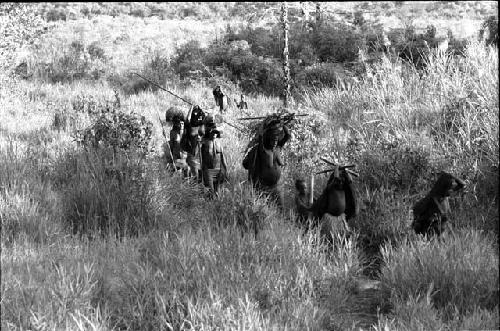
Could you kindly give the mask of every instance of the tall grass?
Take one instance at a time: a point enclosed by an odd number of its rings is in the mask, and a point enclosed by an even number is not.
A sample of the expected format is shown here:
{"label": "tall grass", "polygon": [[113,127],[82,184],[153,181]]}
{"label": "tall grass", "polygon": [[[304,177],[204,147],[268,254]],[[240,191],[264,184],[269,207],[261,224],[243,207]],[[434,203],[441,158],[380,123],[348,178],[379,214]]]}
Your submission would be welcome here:
{"label": "tall grass", "polygon": [[[498,326],[498,296],[499,292],[498,283],[498,244],[493,237],[476,231],[462,230],[440,239],[424,240],[420,239],[414,240],[405,239],[396,247],[386,246],[381,250],[385,263],[381,273],[382,290],[395,306],[395,317],[405,323],[410,322],[410,315],[406,316],[400,312],[405,311],[409,314],[417,314],[421,320],[415,323],[426,323],[430,321],[427,313],[416,313],[422,309],[429,311],[435,323],[448,322],[483,310],[491,314],[492,320],[488,319],[490,325]],[[427,328],[435,329],[428,324]]]}
{"label": "tall grass", "polygon": [[[107,83],[78,82],[55,84],[19,81],[3,77],[0,91],[0,213],[2,224],[2,329],[185,329],[356,329],[371,304],[380,306],[377,295],[369,300],[357,291],[357,281],[363,277],[365,255],[387,241],[380,254],[382,295],[391,311],[382,313],[377,327],[402,330],[496,328],[498,324],[498,247],[493,238],[477,229],[498,229],[498,188],[498,71],[498,51],[473,42],[460,60],[441,53],[431,54],[426,72],[419,72],[390,57],[368,69],[372,74],[349,90],[325,89],[310,92],[292,105],[291,111],[310,114],[310,119],[299,124],[294,139],[304,141],[285,147],[286,164],[283,177],[287,207],[292,207],[293,177],[307,177],[321,165],[317,156],[336,158],[338,162],[358,164],[360,175],[355,181],[362,205],[360,215],[351,223],[356,233],[349,238],[341,237],[330,251],[321,245],[316,231],[304,235],[293,224],[293,213],[279,213],[245,183],[246,172],[241,165],[242,153],[250,137],[221,122],[230,180],[216,200],[205,199],[204,188],[168,173],[159,156],[163,142],[160,119],[173,104],[187,111],[187,106],[166,93],[147,91],[131,96],[122,96],[122,110],[139,112],[154,123],[154,153],[147,159],[121,155],[109,165],[110,154],[105,151],[92,153],[83,151],[71,140],[75,129],[84,127],[93,119],[87,109],[104,106],[114,95]],[[458,228],[470,226],[440,240],[425,241],[410,233],[410,206],[431,187],[434,171],[447,170],[468,180],[468,192],[451,200],[453,225]],[[214,111],[210,84],[193,84],[189,86],[169,86],[170,90]],[[249,115],[262,117],[280,105],[279,99],[259,96],[248,96]],[[61,26],[59,37],[64,44],[80,28],[87,44],[87,22],[74,22],[71,28]],[[233,107],[223,119],[239,126],[245,125],[233,119],[245,116]],[[56,112],[74,119],[72,125],[54,125]],[[97,236],[98,228],[108,233],[109,227],[121,229],[120,236]],[[71,236],[73,223],[87,236]],[[317,177],[316,194],[322,190],[325,179]],[[231,93],[238,96],[240,91],[233,85]]]}

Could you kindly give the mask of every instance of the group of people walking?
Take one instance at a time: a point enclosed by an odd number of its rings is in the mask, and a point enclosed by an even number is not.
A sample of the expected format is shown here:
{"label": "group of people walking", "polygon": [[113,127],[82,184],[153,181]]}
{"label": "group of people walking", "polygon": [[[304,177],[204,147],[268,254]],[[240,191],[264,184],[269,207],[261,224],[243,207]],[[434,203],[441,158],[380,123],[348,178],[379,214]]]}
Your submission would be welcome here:
{"label": "group of people walking", "polygon": [[[192,106],[186,117],[176,116],[172,119],[173,124],[168,145],[175,171],[182,171],[185,177],[194,178],[208,188],[212,197],[217,195],[220,187],[227,178],[227,167],[223,147],[218,139],[222,133],[217,127],[213,115],[207,114],[198,106]],[[358,175],[348,168],[352,166],[341,166],[329,163],[333,167],[326,186],[317,200],[307,199],[305,180],[296,180],[297,195],[295,200],[298,224],[307,227],[320,226],[322,234],[328,236],[339,224],[348,229],[348,221],[359,214],[359,205],[352,177]],[[251,141],[243,158],[242,165],[248,172],[248,179],[258,191],[265,195],[281,209],[283,208],[283,193],[280,182],[281,176],[281,168],[284,164],[279,152],[291,138],[290,130],[284,121],[278,116],[268,116],[261,125],[259,134]],[[412,226],[416,233],[441,235],[450,212],[448,198],[452,192],[462,190],[466,186],[462,180],[448,173],[442,172],[430,192],[413,206],[414,220]],[[224,100],[221,96],[220,86],[214,89],[214,98],[221,111],[223,111]]]}
{"label": "group of people walking", "polygon": [[216,194],[220,185],[227,178],[227,166],[225,161],[223,148],[219,140],[221,133],[216,124],[212,115],[206,115],[198,105],[190,108],[186,118],[175,116],[172,120],[173,123],[168,146],[175,171],[182,171],[185,178],[193,178],[208,187],[213,194]]}

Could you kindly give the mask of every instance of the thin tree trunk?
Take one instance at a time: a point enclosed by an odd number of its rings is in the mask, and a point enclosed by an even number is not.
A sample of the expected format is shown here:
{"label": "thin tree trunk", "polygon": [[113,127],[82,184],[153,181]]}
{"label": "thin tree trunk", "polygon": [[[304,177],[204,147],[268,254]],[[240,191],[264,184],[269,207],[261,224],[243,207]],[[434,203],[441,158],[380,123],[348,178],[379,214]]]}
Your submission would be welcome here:
{"label": "thin tree trunk", "polygon": [[309,202],[310,206],[312,206],[314,202],[314,173],[315,172],[311,173],[310,182],[310,191]]}
{"label": "thin tree trunk", "polygon": [[321,25],[321,6],[320,2],[316,2],[316,29],[319,29]]}
{"label": "thin tree trunk", "polygon": [[290,98],[291,97],[290,90],[290,72],[289,63],[288,40],[288,32],[289,28],[288,21],[288,6],[286,2],[282,2],[282,20],[284,35],[283,61],[284,79],[284,91],[283,95],[284,99],[284,105],[286,109],[288,109]]}

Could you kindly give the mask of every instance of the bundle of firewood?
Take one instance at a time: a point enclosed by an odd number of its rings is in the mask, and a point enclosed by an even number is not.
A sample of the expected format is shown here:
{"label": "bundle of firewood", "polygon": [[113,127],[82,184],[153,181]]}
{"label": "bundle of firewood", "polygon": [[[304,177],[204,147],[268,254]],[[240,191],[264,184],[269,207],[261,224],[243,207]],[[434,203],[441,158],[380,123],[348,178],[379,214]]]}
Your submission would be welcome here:
{"label": "bundle of firewood", "polygon": [[286,124],[289,129],[293,129],[293,125],[295,122],[297,116],[307,116],[307,114],[298,114],[286,112],[278,112],[266,116],[256,117],[251,117],[241,118],[238,120],[262,120],[253,122],[247,125],[248,130],[250,133],[251,137],[250,141],[245,150],[245,155],[254,147],[258,145],[261,140],[264,133],[267,129],[277,124],[281,127]]}

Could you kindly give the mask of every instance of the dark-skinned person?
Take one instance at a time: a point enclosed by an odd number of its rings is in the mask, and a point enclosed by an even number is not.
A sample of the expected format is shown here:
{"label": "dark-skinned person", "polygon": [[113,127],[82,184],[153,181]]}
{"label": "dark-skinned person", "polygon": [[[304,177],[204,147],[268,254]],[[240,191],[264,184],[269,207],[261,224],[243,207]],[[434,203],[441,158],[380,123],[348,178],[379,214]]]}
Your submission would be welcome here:
{"label": "dark-skinned person", "polygon": [[212,116],[208,115],[205,121],[205,133],[203,137],[201,145],[202,165],[202,174],[205,187],[209,188],[211,197],[217,196],[220,187],[226,179],[227,173],[227,168],[224,156],[223,146],[221,144],[219,139],[221,134],[216,125]]}
{"label": "dark-skinned person", "polygon": [[222,86],[218,85],[213,89],[213,94],[216,105],[217,106],[219,107],[219,111],[222,113],[227,111],[228,103],[228,99],[224,92],[223,92],[221,87]]}
{"label": "dark-skinned person", "polygon": [[243,167],[249,171],[249,180],[257,190],[269,197],[272,202],[276,203],[280,210],[283,210],[283,194],[280,181],[281,177],[281,168],[284,164],[280,155],[281,150],[289,140],[291,136],[288,128],[278,120],[273,120],[265,127],[262,134],[258,145],[245,156],[243,162]]}
{"label": "dark-skinned person", "polygon": [[441,172],[437,180],[428,194],[416,203],[414,205],[412,209],[414,219],[412,225],[412,227],[416,233],[431,236],[435,235],[439,237],[445,230],[451,210],[449,203],[449,198],[453,193],[464,189],[465,185],[464,181],[447,172]]}
{"label": "dark-skinned person", "polygon": [[351,232],[348,222],[359,214],[359,205],[357,196],[350,173],[346,168],[335,165],[324,189],[319,197],[313,201],[312,206],[307,202],[305,192],[305,182],[302,180],[296,180],[296,187],[298,194],[295,201],[298,214],[301,218],[298,217],[298,225],[305,229],[306,234],[312,227],[320,226],[320,235],[324,241],[331,245],[337,234],[347,234]]}
{"label": "dark-skinned person", "polygon": [[200,150],[202,137],[204,134],[204,120],[206,115],[200,107],[196,105],[191,107],[185,119],[185,129],[184,134],[181,139],[181,148],[188,154],[186,159],[189,169],[190,177],[194,177],[200,184],[202,180],[200,156],[201,158]]}
{"label": "dark-skinned person", "polygon": [[173,158],[176,170],[181,170],[186,178],[188,171],[188,166],[186,162],[186,154],[181,148],[181,138],[184,133],[184,127],[185,123],[181,117],[176,115],[172,120],[173,125],[169,135],[169,142],[170,152]]}
{"label": "dark-skinned person", "polygon": [[297,215],[296,220],[297,225],[307,230],[308,222],[312,216],[312,212],[308,209],[310,208],[309,199],[306,192],[307,188],[306,183],[304,179],[297,179],[295,182],[295,187],[297,191],[295,198],[295,205],[296,211],[295,209]]}

